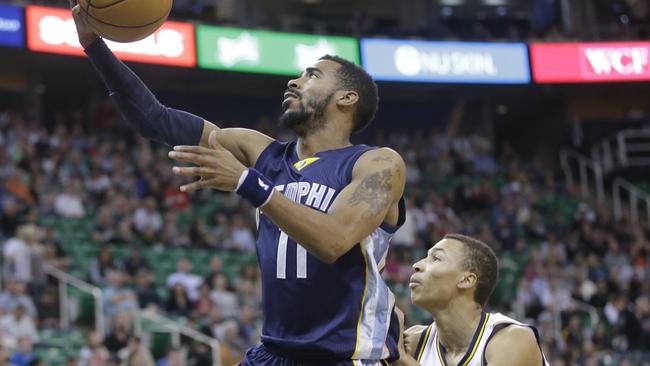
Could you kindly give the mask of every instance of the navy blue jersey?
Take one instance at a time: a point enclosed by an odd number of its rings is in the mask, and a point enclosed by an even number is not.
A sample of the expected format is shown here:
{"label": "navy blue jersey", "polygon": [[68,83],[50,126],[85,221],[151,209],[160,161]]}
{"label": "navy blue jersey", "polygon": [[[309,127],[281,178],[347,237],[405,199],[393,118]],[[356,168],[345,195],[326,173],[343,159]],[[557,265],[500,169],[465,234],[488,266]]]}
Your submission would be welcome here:
{"label": "navy blue jersey", "polygon": [[[262,341],[265,347],[278,354],[305,360],[375,360],[396,358],[399,329],[394,307],[394,297],[382,279],[380,272],[383,268],[390,240],[397,229],[403,222],[403,201],[400,201],[400,221],[397,226],[383,225],[332,264],[326,264],[318,260],[283,232],[263,213],[259,216],[257,250],[262,276],[264,319]],[[288,198],[322,212],[327,212],[337,196],[351,181],[353,167],[360,156],[375,147],[357,145],[320,152],[313,157],[300,161],[296,152],[296,143],[273,142],[259,157],[255,167],[273,182],[274,187]]]}

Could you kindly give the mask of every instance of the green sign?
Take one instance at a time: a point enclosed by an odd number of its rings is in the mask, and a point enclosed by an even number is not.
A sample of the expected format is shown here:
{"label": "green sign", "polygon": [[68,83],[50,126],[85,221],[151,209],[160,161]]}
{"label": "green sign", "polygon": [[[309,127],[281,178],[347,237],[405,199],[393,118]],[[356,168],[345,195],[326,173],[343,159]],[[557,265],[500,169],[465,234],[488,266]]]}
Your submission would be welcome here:
{"label": "green sign", "polygon": [[250,30],[238,28],[218,27],[197,25],[198,64],[201,68],[286,75],[298,75],[307,67],[313,64],[321,57],[326,54],[336,55],[359,64],[358,41],[353,38],[298,34]]}

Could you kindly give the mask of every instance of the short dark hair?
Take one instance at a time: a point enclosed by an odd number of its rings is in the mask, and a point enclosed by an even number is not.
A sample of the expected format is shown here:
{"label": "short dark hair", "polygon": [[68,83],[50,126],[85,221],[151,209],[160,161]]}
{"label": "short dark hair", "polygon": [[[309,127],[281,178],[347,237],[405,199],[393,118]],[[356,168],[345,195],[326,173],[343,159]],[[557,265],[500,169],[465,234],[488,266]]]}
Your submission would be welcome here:
{"label": "short dark hair", "polygon": [[448,234],[443,238],[456,240],[464,244],[465,253],[465,257],[462,265],[465,270],[475,273],[477,276],[477,282],[474,300],[482,306],[486,305],[498,281],[498,273],[499,269],[497,256],[490,246],[482,241],[474,238],[459,234]]}
{"label": "short dark hair", "polygon": [[337,56],[325,55],[318,60],[327,60],[335,62],[339,64],[338,75],[341,87],[350,90],[356,91],[359,96],[358,104],[353,116],[353,122],[352,133],[360,132],[368,126],[375,117],[379,101],[377,85],[369,74],[363,69],[352,62]]}

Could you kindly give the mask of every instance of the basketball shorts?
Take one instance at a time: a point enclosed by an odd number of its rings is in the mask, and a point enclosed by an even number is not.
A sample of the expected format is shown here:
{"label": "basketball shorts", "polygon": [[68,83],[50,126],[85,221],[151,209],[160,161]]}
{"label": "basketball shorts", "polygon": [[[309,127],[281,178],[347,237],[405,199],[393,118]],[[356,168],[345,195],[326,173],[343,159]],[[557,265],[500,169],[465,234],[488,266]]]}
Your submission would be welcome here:
{"label": "basketball shorts", "polygon": [[368,361],[357,360],[329,361],[311,361],[309,362],[299,361],[289,358],[280,356],[272,353],[262,345],[259,345],[248,350],[243,361],[239,366],[389,366],[388,362],[384,360]]}

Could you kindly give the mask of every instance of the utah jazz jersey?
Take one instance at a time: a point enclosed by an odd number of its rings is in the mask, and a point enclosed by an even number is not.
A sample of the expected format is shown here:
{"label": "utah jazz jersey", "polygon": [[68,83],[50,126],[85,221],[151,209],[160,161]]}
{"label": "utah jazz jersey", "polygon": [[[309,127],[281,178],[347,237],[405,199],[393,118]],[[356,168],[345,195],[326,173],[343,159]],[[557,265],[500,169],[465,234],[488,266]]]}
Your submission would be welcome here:
{"label": "utah jazz jersey", "polygon": [[[399,328],[394,306],[395,299],[380,274],[385,262],[390,240],[397,229],[404,221],[404,207],[401,199],[398,226],[382,225],[332,264],[325,264],[307,252],[305,248],[284,233],[262,212],[258,219],[259,232],[257,242],[257,252],[262,275],[264,321],[261,339],[264,347],[279,355],[307,361],[342,360],[391,360],[396,358]],[[296,143],[273,142],[258,158],[255,168],[272,181],[275,188],[289,199],[321,212],[326,213],[340,192],[350,183],[354,165],[360,156],[375,147],[356,145],[320,152],[313,157],[300,161],[296,152]],[[296,215],[289,211],[285,215]]]}
{"label": "utah jazz jersey", "polygon": [[[485,351],[488,343],[492,337],[500,330],[510,325],[525,326],[531,328],[534,332],[539,346],[539,336],[536,328],[522,323],[498,313],[486,313],[484,312],[479,323],[466,354],[457,366],[488,366],[485,357]],[[440,341],[435,322],[424,330],[418,343],[415,354],[416,359],[421,366],[448,366],[445,357],[445,350]],[[542,366],[550,366],[543,355],[544,358]]]}

